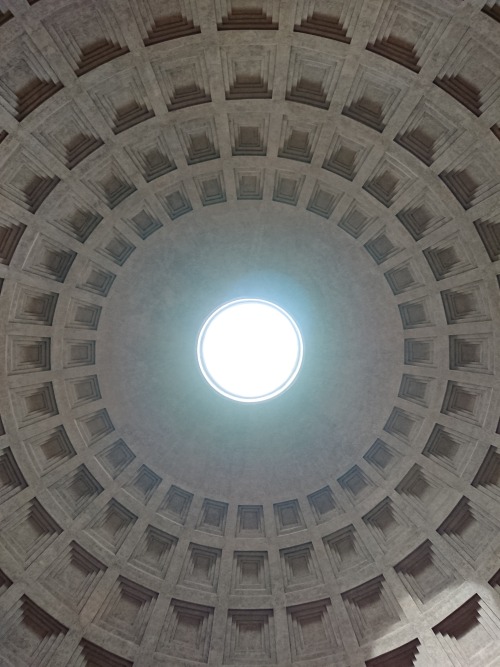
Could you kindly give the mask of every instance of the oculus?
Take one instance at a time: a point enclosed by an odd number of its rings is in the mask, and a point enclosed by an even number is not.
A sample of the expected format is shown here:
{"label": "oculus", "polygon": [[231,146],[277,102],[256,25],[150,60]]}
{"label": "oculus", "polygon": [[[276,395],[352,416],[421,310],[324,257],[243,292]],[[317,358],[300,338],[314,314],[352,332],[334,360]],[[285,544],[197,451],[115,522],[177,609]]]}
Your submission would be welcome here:
{"label": "oculus", "polygon": [[299,328],[290,315],[278,305],[264,300],[252,298],[241,298],[226,303],[218,308],[207,318],[198,336],[197,355],[201,372],[209,384],[220,394],[235,401],[250,403],[266,401],[281,394],[289,388],[299,373],[303,357],[303,343]]}

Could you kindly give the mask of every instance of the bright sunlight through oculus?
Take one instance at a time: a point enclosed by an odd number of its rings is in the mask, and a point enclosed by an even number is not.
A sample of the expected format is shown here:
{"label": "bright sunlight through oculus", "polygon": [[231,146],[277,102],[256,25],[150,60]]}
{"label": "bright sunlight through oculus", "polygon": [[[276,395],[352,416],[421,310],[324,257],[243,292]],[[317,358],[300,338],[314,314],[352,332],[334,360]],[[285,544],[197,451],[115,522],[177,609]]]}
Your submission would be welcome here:
{"label": "bright sunlight through oculus", "polygon": [[225,304],[212,313],[203,326],[199,335],[197,349],[199,365],[206,380],[219,393],[233,400],[243,402],[258,402],[267,400],[284,392],[292,383],[300,370],[303,354],[303,345],[300,332],[294,320],[280,307],[270,302],[257,299],[238,299]]}

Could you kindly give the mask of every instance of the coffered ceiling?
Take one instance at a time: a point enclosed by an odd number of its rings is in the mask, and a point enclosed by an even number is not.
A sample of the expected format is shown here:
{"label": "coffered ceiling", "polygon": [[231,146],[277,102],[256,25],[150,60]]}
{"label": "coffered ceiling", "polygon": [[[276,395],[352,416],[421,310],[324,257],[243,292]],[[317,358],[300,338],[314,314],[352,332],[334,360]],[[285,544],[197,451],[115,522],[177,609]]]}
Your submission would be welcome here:
{"label": "coffered ceiling", "polygon": [[[500,403],[498,369],[500,217],[500,2],[479,0],[85,0],[0,0],[0,343],[4,348],[0,393],[0,667],[171,667],[213,665],[344,667],[496,667],[500,650]],[[236,296],[268,297],[288,309],[303,330],[305,351],[303,371],[288,393],[263,405],[235,404],[212,392],[196,366],[196,335],[212,309]]]}

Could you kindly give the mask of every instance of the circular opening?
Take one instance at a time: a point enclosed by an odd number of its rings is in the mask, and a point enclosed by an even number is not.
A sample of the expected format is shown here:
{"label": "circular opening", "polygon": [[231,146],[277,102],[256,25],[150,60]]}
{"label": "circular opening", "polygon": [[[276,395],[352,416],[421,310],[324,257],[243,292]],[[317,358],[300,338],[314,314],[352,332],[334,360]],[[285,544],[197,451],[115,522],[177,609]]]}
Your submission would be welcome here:
{"label": "circular opening", "polygon": [[293,382],[299,372],[303,356],[303,345],[301,335],[297,325],[288,313],[278,306],[268,301],[257,299],[237,299],[223,305],[213,312],[205,322],[199,335],[197,349],[199,365],[206,380],[219,393],[233,400],[243,402],[258,402],[267,400],[284,392]]}

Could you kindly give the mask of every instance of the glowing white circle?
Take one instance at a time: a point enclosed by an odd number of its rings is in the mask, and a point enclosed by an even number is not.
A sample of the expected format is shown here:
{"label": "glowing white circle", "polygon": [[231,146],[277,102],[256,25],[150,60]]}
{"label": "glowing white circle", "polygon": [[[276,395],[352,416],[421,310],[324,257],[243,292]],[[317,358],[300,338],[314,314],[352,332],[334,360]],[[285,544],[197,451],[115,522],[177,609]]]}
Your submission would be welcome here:
{"label": "glowing white circle", "polygon": [[267,400],[281,394],[293,383],[301,367],[303,356],[303,346],[301,334],[295,322],[285,310],[270,302],[258,299],[238,299],[223,305],[213,312],[205,322],[198,337],[197,352],[200,368],[207,382],[219,393],[233,400],[243,402],[258,402]]}

